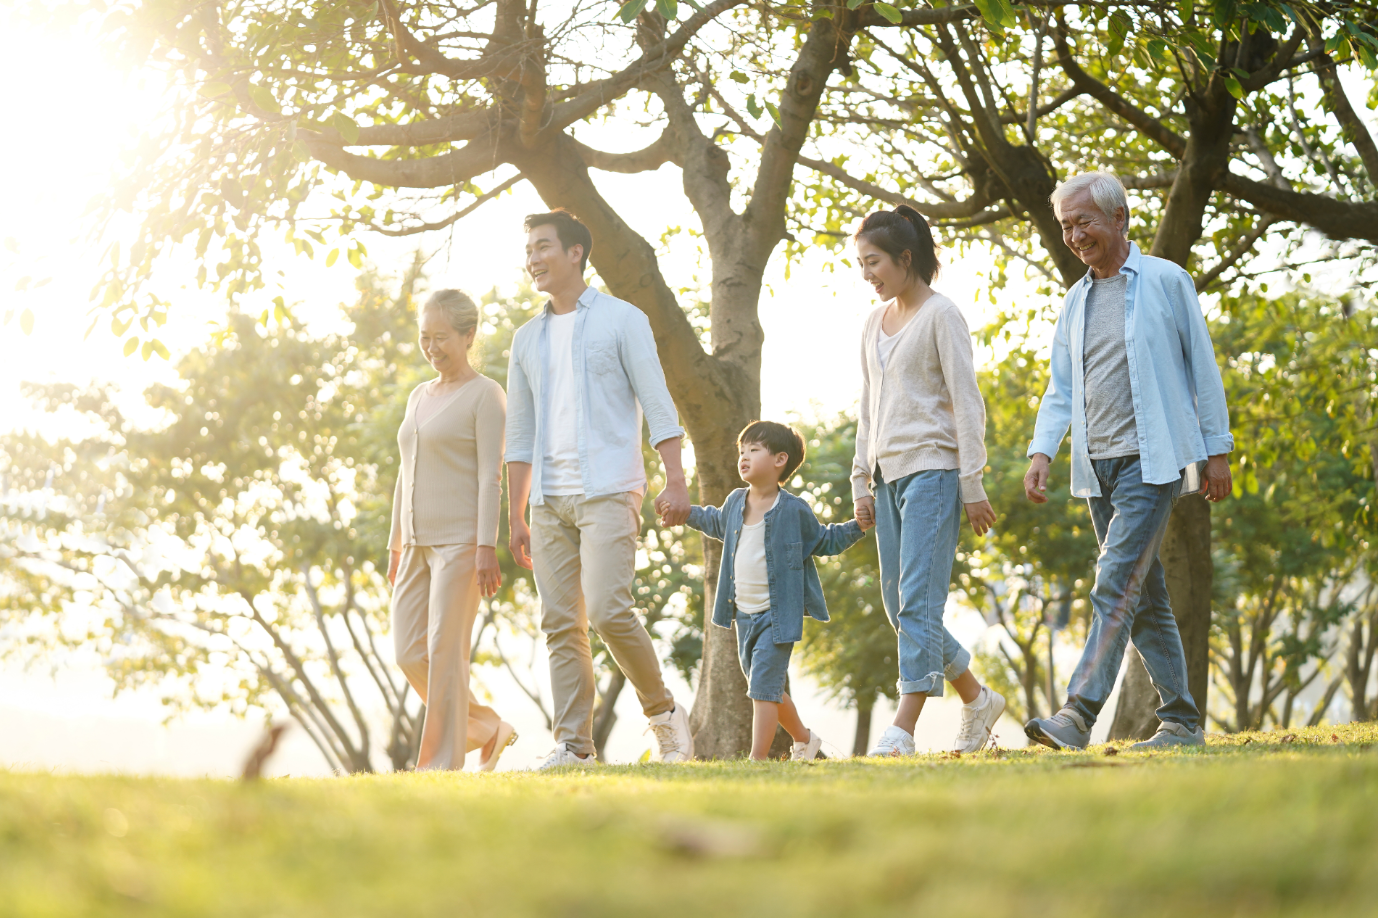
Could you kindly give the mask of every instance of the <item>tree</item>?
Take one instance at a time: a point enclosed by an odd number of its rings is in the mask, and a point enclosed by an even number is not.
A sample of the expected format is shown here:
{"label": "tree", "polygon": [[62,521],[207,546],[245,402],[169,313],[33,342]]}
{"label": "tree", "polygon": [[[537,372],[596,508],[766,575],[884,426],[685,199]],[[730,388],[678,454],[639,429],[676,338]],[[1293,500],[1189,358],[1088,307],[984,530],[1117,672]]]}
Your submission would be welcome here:
{"label": "tree", "polygon": [[[157,321],[167,307],[145,284],[156,259],[178,241],[196,245],[201,279],[240,294],[261,288],[259,233],[276,227],[304,252],[328,244],[319,224],[328,223],[353,261],[362,258],[361,233],[408,234],[444,228],[519,181],[529,182],[546,203],[578,212],[594,233],[593,264],[610,291],[646,311],[699,464],[700,500],[717,504],[734,484],[732,437],[758,413],[761,342],[757,305],[768,260],[785,239],[787,255],[842,239],[841,221],[882,201],[911,200],[953,236],[1024,256],[1057,288],[1079,275],[1046,202],[1057,176],[1096,163],[1120,166],[1143,192],[1154,252],[1186,264],[1194,248],[1219,252],[1207,284],[1246,264],[1260,240],[1306,225],[1337,239],[1374,240],[1378,203],[1361,199],[1370,143],[1326,65],[1355,59],[1373,67],[1373,13],[1356,2],[1334,6],[1109,4],[1101,6],[991,3],[902,10],[886,3],[789,2],[773,7],[718,0],[679,20],[675,0],[584,8],[545,10],[512,0],[488,0],[464,9],[423,2],[342,0],[305,6],[273,0],[246,6],[181,2],[116,9],[109,29],[132,60],[156,60],[172,75],[177,113],[151,133],[112,206],[141,216],[138,241],[115,252],[99,299],[123,335],[136,315]],[[676,164],[712,267],[709,345],[704,346],[646,238],[609,204],[589,170],[641,173]],[[708,629],[693,720],[701,753],[734,755],[748,746],[749,716],[729,637]],[[1315,66],[1338,121],[1313,108],[1291,133],[1277,129],[1278,82],[1303,83]],[[585,143],[618,111],[644,113],[645,147],[612,154]],[[1199,535],[1208,515],[1185,505],[1176,525]],[[1176,595],[1189,638],[1202,605]],[[707,608],[718,555],[705,545]],[[1198,598],[1208,572],[1187,570],[1184,582]],[[1334,168],[1301,179],[1313,156]],[[1236,130],[1259,134],[1258,145],[1235,145]],[[340,201],[328,215],[317,202],[333,189]],[[1342,136],[1351,136],[1360,160],[1342,152]],[[811,171],[795,186],[796,163]]]}

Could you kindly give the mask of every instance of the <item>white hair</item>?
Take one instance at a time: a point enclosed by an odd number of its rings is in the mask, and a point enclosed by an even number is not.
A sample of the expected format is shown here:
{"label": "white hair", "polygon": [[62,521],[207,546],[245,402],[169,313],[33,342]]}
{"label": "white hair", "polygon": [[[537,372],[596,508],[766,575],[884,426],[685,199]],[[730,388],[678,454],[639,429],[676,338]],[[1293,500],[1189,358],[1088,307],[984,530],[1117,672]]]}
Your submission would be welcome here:
{"label": "white hair", "polygon": [[1107,172],[1095,171],[1077,175],[1059,184],[1050,197],[1050,202],[1056,215],[1060,218],[1060,204],[1065,198],[1084,190],[1089,190],[1092,200],[1105,216],[1114,221],[1117,210],[1123,209],[1125,220],[1123,231],[1124,238],[1128,238],[1130,212],[1125,188],[1116,175]]}
{"label": "white hair", "polygon": [[467,294],[455,289],[442,289],[434,293],[426,300],[419,313],[434,309],[440,312],[455,331],[462,335],[475,330],[479,317],[477,306]]}

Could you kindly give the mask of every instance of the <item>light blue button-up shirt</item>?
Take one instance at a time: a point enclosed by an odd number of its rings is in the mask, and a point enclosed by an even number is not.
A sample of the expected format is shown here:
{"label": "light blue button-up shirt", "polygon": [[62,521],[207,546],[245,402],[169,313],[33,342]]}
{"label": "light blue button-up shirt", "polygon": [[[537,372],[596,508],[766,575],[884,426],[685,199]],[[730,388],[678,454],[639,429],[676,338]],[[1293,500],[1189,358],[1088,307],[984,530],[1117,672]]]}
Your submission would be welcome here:
{"label": "light blue button-up shirt", "polygon": [[[637,307],[589,287],[577,301],[573,345],[577,440],[584,496],[589,497],[645,489],[646,478],[641,446],[643,412],[648,424],[651,444],[684,437],[663,374],[649,320]],[[542,476],[549,399],[544,384],[549,358],[548,320],[553,311],[548,303],[544,310],[517,330],[512,343],[508,376],[507,461],[532,464],[531,504],[543,505]]]}
{"label": "light blue button-up shirt", "polygon": [[[1193,282],[1185,270],[1173,262],[1142,254],[1134,243],[1120,273],[1126,275],[1125,343],[1143,478],[1149,484],[1171,484],[1186,476],[1186,488],[1197,489],[1197,465],[1210,456],[1232,452],[1233,444],[1222,379]],[[1092,284],[1091,272],[1069,289],[1055,328],[1051,359],[1051,379],[1040,406],[1028,457],[1038,453],[1055,456],[1070,425],[1072,437],[1072,494],[1076,497],[1100,497],[1099,483],[1088,454],[1084,386],[1085,301]]]}

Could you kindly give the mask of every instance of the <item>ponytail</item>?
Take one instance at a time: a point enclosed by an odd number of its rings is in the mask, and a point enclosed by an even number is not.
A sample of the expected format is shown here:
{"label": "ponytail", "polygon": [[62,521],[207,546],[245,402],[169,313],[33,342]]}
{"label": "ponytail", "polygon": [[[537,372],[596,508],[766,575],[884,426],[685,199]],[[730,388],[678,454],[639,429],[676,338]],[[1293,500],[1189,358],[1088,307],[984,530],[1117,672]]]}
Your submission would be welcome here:
{"label": "ponytail", "polygon": [[[877,211],[866,216],[854,237],[854,241],[866,240],[888,254],[895,263],[906,268],[909,276],[918,276],[927,284],[937,277],[940,269],[936,254],[936,248],[929,224],[919,212],[907,204],[900,204],[892,211]],[[909,255],[906,264],[905,253]]]}

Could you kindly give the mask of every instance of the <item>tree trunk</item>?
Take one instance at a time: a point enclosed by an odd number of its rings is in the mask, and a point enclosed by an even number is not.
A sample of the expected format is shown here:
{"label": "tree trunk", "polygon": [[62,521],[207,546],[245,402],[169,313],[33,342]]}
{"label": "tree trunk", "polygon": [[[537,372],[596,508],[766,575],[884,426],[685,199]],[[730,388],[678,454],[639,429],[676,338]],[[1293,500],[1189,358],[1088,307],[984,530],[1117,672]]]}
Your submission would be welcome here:
{"label": "tree trunk", "polygon": [[874,704],[873,700],[865,702],[858,701],[856,709],[857,713],[856,728],[852,751],[852,756],[864,756],[868,750]]}
{"label": "tree trunk", "polygon": [[722,543],[703,536],[705,567],[703,653],[699,669],[697,691],[690,719],[690,727],[694,737],[696,758],[721,759],[737,757],[750,748],[752,711],[746,683],[738,659],[735,625],[730,629],[718,628],[711,621]]}
{"label": "tree trunk", "polygon": [[[1165,570],[1170,600],[1186,654],[1188,686],[1205,726],[1209,671],[1209,640],[1213,567],[1210,551],[1210,507],[1202,496],[1192,495],[1180,499],[1172,514],[1160,553]],[[1155,712],[1160,701],[1136,650],[1125,656],[1126,671],[1110,733],[1110,739],[1146,739],[1156,731],[1158,723]]]}

